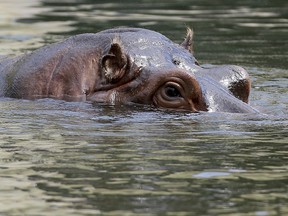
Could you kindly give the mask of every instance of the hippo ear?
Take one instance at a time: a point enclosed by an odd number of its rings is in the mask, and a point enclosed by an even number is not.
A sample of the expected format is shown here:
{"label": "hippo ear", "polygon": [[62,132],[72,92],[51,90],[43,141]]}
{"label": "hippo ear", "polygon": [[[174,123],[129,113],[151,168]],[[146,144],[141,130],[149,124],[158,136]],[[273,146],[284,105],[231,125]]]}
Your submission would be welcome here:
{"label": "hippo ear", "polygon": [[181,46],[188,50],[191,53],[193,53],[193,30],[189,28],[187,28],[186,38],[184,40],[181,44]]}
{"label": "hippo ear", "polygon": [[115,42],[114,41],[111,45],[109,52],[102,59],[102,67],[104,71],[105,78],[110,82],[115,82],[122,78],[126,71],[128,63],[128,59],[119,43]]}

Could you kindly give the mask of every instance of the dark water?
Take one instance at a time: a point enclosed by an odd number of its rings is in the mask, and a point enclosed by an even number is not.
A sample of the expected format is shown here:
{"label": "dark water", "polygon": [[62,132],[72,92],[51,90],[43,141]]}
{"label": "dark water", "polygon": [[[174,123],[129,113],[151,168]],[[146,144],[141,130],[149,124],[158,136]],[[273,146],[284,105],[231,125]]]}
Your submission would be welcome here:
{"label": "dark water", "polygon": [[288,74],[287,68],[288,28],[288,4],[286,0],[236,1],[181,0],[173,1],[115,1],[69,0],[61,1],[35,0],[27,1],[5,0],[0,2],[0,54],[5,55],[19,54],[77,33],[94,32],[117,26],[143,27],[159,31],[178,43],[183,40],[186,26],[194,27],[195,34],[195,48],[196,56],[202,64],[237,64],[245,67],[249,72],[253,80],[253,89],[250,103],[266,114],[260,115],[209,113],[193,114],[162,111],[146,107],[118,107],[80,103],[71,103],[46,99],[35,101],[31,101],[2,98],[0,104],[0,215],[242,215],[264,216],[269,215],[288,215],[288,125],[287,98]]}

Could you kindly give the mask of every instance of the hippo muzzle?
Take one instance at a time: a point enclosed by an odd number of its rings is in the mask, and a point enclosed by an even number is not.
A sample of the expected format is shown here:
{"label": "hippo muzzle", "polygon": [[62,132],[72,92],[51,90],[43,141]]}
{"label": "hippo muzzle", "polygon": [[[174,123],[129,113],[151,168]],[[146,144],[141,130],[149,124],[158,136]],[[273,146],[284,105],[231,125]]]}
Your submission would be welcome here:
{"label": "hippo muzzle", "polygon": [[203,69],[197,72],[197,80],[200,86],[207,105],[207,110],[211,112],[220,112],[243,113],[255,113],[259,112],[248,104],[248,100],[251,86],[251,82],[249,76],[247,72],[244,68],[238,66],[230,65],[225,65],[223,66],[214,67],[207,69]]}

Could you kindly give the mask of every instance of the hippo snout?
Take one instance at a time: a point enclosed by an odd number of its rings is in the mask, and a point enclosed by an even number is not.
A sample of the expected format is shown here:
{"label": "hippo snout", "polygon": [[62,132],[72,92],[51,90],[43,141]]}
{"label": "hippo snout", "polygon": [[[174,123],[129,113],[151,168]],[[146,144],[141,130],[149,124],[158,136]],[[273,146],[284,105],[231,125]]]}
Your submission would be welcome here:
{"label": "hippo snout", "polygon": [[251,85],[251,81],[248,72],[242,67],[234,65],[222,65],[224,66],[219,66],[207,69],[201,70],[200,73],[202,76],[206,76],[207,79],[209,79],[213,80],[230,92],[237,98],[241,100],[246,103],[248,103],[249,94],[250,94]]}
{"label": "hippo snout", "polygon": [[201,70],[197,74],[197,79],[201,84],[203,92],[209,111],[231,112],[236,113],[253,113],[258,111],[251,107],[248,103],[249,93],[250,95],[251,82],[247,71],[243,68],[238,66],[232,65],[222,65],[224,66],[219,66]]}

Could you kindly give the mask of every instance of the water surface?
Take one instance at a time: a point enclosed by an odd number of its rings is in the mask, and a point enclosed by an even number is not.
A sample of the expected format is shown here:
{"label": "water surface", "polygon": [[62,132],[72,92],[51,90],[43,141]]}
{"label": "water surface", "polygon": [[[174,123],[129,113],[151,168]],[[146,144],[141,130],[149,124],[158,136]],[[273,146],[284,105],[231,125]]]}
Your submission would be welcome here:
{"label": "water surface", "polygon": [[288,215],[288,189],[288,136],[287,89],[288,83],[287,66],[287,35],[288,31],[287,2],[283,0],[269,1],[235,1],[221,0],[212,2],[207,0],[196,1],[178,0],[173,2],[144,0],[140,1],[111,1],[107,2],[87,0],[43,1],[30,0],[22,1],[10,0],[0,2],[0,55],[13,55],[23,53],[78,33],[93,32],[117,26],[143,27],[158,31],[177,42],[182,42],[187,25],[193,27],[195,32],[195,55],[202,64],[237,64],[246,68],[251,75],[253,83],[250,103],[264,114],[258,115],[215,113],[203,113],[197,114],[157,110],[150,107],[126,106],[118,107],[85,103],[72,103],[47,99],[34,101],[0,98],[0,213],[4,215],[221,215]]}

